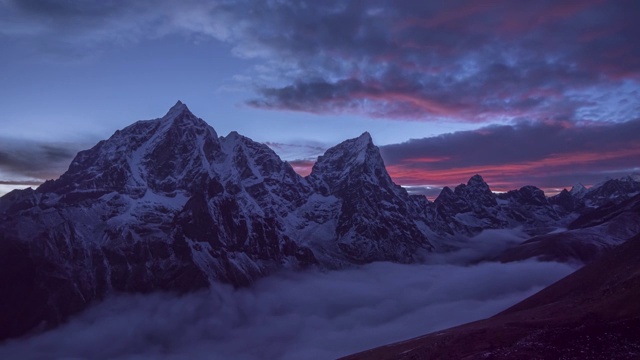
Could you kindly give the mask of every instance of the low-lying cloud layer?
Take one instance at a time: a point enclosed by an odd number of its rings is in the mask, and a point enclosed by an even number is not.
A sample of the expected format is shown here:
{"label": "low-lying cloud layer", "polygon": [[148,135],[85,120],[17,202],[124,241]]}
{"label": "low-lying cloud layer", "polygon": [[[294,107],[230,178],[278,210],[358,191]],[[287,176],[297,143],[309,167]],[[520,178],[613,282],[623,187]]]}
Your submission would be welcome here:
{"label": "low-lying cloud layer", "polygon": [[232,359],[329,359],[493,315],[574,270],[570,265],[529,261],[509,264],[489,263],[466,265],[469,260],[498,251],[507,244],[518,239],[507,232],[490,232],[476,239],[470,250],[434,257],[432,264],[408,265],[376,263],[352,269],[328,272],[281,273],[259,281],[249,288],[236,290],[221,284],[211,291],[179,296],[168,294],[130,295],[114,297],[82,314],[63,327],[31,338],[16,340],[0,345],[0,358],[13,359],[67,358],[72,359]]}

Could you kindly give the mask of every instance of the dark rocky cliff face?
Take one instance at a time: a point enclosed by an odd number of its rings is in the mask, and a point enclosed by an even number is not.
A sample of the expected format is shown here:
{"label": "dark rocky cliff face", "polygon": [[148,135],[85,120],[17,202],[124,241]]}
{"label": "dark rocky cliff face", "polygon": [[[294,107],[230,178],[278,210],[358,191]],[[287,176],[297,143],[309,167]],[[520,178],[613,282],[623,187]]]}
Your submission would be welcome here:
{"label": "dark rocky cliff face", "polygon": [[419,251],[432,249],[426,234],[427,227],[420,215],[420,211],[403,188],[393,183],[387,171],[377,148],[368,133],[364,133],[360,137],[346,141],[327,151],[315,164],[308,180],[317,192],[334,199],[336,203],[334,215],[336,222],[336,238],[338,247],[352,261],[358,263],[385,260],[400,262],[411,262],[419,258]]}

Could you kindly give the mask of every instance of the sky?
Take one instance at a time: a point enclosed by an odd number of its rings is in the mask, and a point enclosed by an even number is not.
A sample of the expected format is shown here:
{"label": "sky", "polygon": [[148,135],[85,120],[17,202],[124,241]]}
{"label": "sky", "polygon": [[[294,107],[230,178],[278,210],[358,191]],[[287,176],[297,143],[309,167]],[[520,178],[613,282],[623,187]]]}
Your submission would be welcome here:
{"label": "sky", "polygon": [[448,1],[328,1],[82,0],[0,0],[0,195],[12,189],[35,185],[63,174],[77,151],[85,149],[135,121],[160,117],[179,99],[223,135],[234,130],[259,142],[266,143],[304,175],[308,173],[316,157],[329,147],[369,130],[395,182],[434,197],[443,186],[456,186],[478,173],[498,192],[532,184],[551,194],[579,182],[586,185],[640,171],[640,24],[640,3],[634,0],[537,1],[533,2],[456,0]]}
{"label": "sky", "polygon": [[493,315],[576,270],[573,265],[530,260],[513,263],[484,262],[470,265],[470,260],[497,254],[505,247],[524,240],[525,235],[509,230],[489,230],[470,240],[462,250],[431,257],[432,263],[408,265],[379,262],[337,271],[316,272],[312,271],[279,273],[257,281],[250,287],[235,290],[227,285],[219,284],[206,291],[183,295],[155,293],[111,297],[54,330],[0,344],[0,358],[25,360],[49,358],[62,359],[157,360],[204,359],[272,360],[332,359],[392,342],[403,340]]}

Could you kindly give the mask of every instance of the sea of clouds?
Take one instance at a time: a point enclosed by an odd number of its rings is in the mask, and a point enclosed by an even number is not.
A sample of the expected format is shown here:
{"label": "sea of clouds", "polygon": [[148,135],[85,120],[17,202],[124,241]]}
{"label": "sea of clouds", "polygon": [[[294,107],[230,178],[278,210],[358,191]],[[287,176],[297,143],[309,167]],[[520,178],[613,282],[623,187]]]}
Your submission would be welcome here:
{"label": "sea of clouds", "polygon": [[512,263],[478,262],[480,258],[494,256],[505,247],[522,239],[522,234],[502,231],[491,231],[469,240],[463,250],[433,256],[424,264],[407,265],[382,262],[336,271],[282,272],[258,281],[249,288],[235,289],[226,285],[218,285],[209,290],[180,296],[166,293],[114,296],[75,317],[67,324],[48,332],[0,344],[0,359],[166,359],[330,359],[389,343],[406,339],[493,315],[574,271],[576,266],[551,262],[528,261]]}

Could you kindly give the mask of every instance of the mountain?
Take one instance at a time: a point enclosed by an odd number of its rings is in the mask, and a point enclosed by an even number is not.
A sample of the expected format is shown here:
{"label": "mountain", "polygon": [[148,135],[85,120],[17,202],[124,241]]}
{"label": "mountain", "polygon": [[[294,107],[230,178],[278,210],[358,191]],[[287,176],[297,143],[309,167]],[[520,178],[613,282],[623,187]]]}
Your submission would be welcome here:
{"label": "mountain", "polygon": [[570,191],[564,190],[559,194],[549,198],[550,203],[558,206],[566,212],[577,212],[581,213],[605,205],[616,204],[620,202],[631,198],[640,193],[640,174],[633,174],[617,179],[610,179],[594,185],[588,188],[579,183],[573,186]]}
{"label": "mountain", "polygon": [[310,199],[309,208],[331,208],[330,218],[335,221],[335,234],[330,233],[330,237],[337,237],[337,249],[346,255],[349,261],[359,263],[387,260],[398,262],[414,262],[418,259],[420,250],[430,251],[432,247],[428,239],[429,228],[420,216],[420,209],[411,201],[410,196],[402,187],[394,184],[386,170],[378,149],[373,143],[369,134],[365,132],[358,138],[345,141],[330,149],[315,163],[308,180],[316,192],[323,196]]}
{"label": "mountain", "polygon": [[450,235],[463,234],[469,236],[475,235],[486,229],[496,229],[522,227],[531,234],[548,232],[552,228],[563,224],[564,219],[545,196],[543,191],[533,186],[525,186],[520,189],[501,194],[494,194],[488,185],[480,175],[475,175],[465,184],[460,184],[453,190],[447,187],[443,188],[440,195],[425,209],[429,224],[438,235],[446,237]]}
{"label": "mountain", "polygon": [[[434,202],[407,192],[391,180],[379,151],[368,132],[334,146],[319,157],[308,177],[301,177],[269,147],[234,132],[223,137],[179,101],[161,119],[137,121],[87,150],[79,152],[61,178],[47,181],[36,189],[15,190],[0,198],[0,339],[54,326],[111,293],[164,291],[187,292],[224,283],[245,287],[257,279],[283,269],[334,269],[376,261],[411,263],[426,259],[432,251],[450,251],[460,238],[467,238],[487,229],[521,228],[533,235],[546,234],[552,229],[563,226],[580,235],[598,228],[598,236],[617,243],[637,230],[633,204],[623,209],[613,208],[640,190],[640,183],[634,178],[612,180],[593,188],[563,193],[556,198],[547,198],[539,188],[528,186],[502,194],[495,194],[479,174],[464,184],[444,189]],[[518,257],[539,256],[539,252],[525,250]]]}
{"label": "mountain", "polygon": [[531,359],[636,359],[640,351],[640,304],[637,300],[640,286],[640,235],[636,235],[620,246],[612,250],[599,260],[590,264],[532,296],[493,317],[437,332],[398,343],[384,346],[343,358],[352,360],[359,359],[491,359],[495,360],[520,358]]}
{"label": "mountain", "polygon": [[0,284],[10,296],[1,296],[0,338],[18,335],[39,324],[54,325],[111,292],[144,292],[156,290],[188,291],[209,286],[216,280],[242,286],[277,269],[309,266],[316,263],[313,253],[290,239],[282,219],[307,197],[310,189],[300,177],[268,147],[234,133],[222,138],[202,120],[194,116],[183,103],[178,102],[163,118],[137,122],[76,156],[66,173],[57,180],[47,182],[35,190],[13,191],[0,199],[0,245],[6,258],[0,272]]}
{"label": "mountain", "polygon": [[598,207],[610,203],[614,203],[628,199],[640,193],[640,174],[633,174],[617,179],[609,179],[603,182],[590,187],[581,197],[589,207]]}
{"label": "mountain", "polygon": [[448,244],[447,239],[463,236],[473,236],[486,229],[520,228],[531,236],[525,242],[509,248],[495,260],[506,262],[535,258],[546,261],[582,262],[587,263],[598,258],[608,249],[618,245],[640,232],[640,213],[638,209],[640,202],[640,184],[638,176],[633,175],[617,179],[611,179],[587,189],[578,183],[571,191],[564,190],[555,196],[546,197],[543,191],[534,186],[525,186],[519,189],[497,194],[493,193],[481,176],[475,175],[465,184],[458,185],[453,191],[446,186],[435,201],[426,205],[425,215],[428,225],[434,232],[432,242]]}
{"label": "mountain", "polygon": [[406,191],[392,182],[368,133],[330,149],[319,160],[308,179],[301,177],[269,148],[235,132],[220,138],[213,128],[191,113],[185,104],[178,102],[162,118],[134,123],[76,156],[60,179],[48,181],[36,189],[13,191],[0,199],[0,249],[3,257],[0,272],[0,338],[19,335],[37,326],[51,327],[111,292],[190,291],[223,282],[244,287],[256,279],[283,268],[293,269],[314,266],[330,268],[380,260],[415,262],[420,252],[432,250],[424,221]]}
{"label": "mountain", "polygon": [[585,263],[591,262],[601,256],[605,251],[622,243],[640,232],[640,193],[630,198],[626,194],[620,198],[608,196],[608,202],[598,208],[582,208],[582,214],[569,223],[566,230],[552,232],[532,237],[522,243],[508,249],[499,256],[499,260],[505,262],[535,258],[546,261],[579,261]]}

